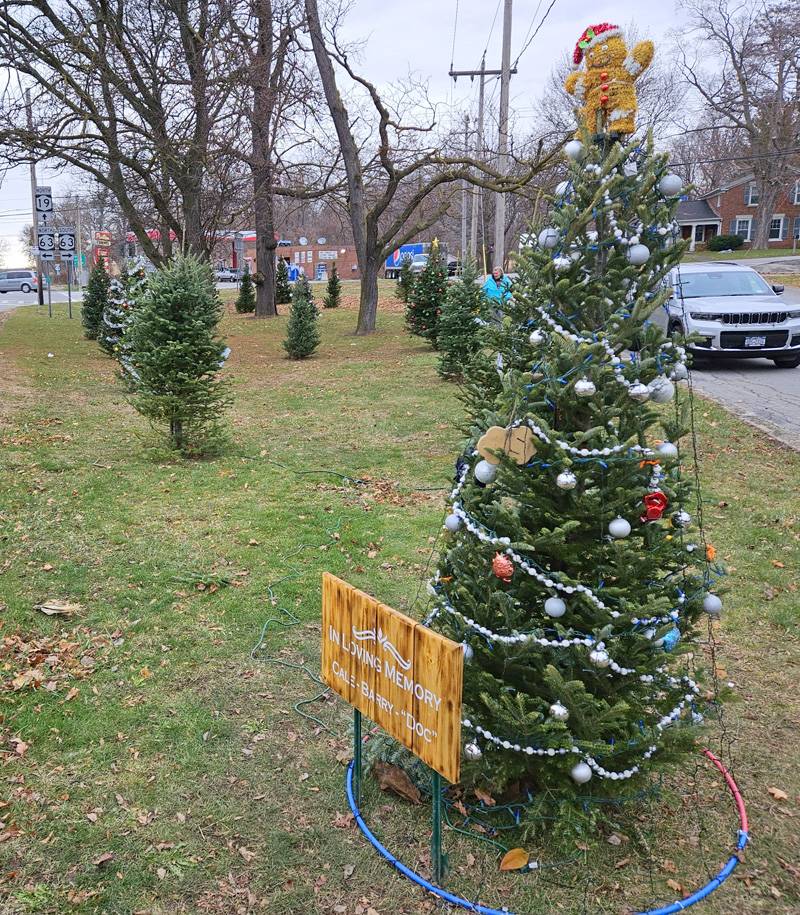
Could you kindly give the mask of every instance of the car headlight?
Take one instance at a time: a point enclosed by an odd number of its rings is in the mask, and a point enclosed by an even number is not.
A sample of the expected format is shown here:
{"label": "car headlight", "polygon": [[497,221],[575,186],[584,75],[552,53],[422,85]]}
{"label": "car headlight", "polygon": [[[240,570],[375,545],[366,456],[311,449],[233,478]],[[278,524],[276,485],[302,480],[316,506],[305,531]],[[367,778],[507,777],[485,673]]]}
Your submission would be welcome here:
{"label": "car headlight", "polygon": [[697,312],[690,312],[690,317],[695,320],[718,321],[722,319],[722,316],[717,314]]}

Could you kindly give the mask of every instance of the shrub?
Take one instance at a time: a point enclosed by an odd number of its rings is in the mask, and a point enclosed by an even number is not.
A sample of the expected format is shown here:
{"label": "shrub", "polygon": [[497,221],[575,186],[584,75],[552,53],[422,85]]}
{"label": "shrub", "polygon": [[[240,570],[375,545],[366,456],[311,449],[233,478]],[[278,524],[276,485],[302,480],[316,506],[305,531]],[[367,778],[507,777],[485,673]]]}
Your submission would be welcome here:
{"label": "shrub", "polygon": [[716,235],[707,243],[707,250],[712,251],[737,250],[743,245],[744,239],[738,235]]}

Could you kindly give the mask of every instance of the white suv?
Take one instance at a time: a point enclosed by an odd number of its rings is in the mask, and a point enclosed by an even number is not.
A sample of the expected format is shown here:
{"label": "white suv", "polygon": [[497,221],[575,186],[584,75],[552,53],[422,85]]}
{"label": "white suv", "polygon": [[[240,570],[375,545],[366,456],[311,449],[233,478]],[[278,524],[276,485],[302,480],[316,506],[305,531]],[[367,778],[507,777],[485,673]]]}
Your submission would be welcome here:
{"label": "white suv", "polygon": [[762,357],[771,359],[779,368],[792,368],[800,365],[800,305],[785,304],[778,296],[785,290],[783,286],[771,286],[752,268],[732,262],[685,263],[671,272],[673,294],[662,310],[651,319],[670,332],[700,337],[691,346],[696,358],[702,356],[747,358]]}

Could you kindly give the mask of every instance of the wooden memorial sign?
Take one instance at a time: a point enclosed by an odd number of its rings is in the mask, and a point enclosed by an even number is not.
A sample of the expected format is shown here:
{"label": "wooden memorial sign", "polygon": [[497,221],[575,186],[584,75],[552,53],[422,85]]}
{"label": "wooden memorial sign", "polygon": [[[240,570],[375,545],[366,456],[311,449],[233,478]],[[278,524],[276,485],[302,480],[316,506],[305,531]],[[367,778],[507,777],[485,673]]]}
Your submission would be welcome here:
{"label": "wooden memorial sign", "polygon": [[402,743],[429,766],[451,782],[459,781],[461,750],[460,741],[463,668],[463,647],[387,606],[329,573],[323,574],[322,638],[322,680],[352,705]]}

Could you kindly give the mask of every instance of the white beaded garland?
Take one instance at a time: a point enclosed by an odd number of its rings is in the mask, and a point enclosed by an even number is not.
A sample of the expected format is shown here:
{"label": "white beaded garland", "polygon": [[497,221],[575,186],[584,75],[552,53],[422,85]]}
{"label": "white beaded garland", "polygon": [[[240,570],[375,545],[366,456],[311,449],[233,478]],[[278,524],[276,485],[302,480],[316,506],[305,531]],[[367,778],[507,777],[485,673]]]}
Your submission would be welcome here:
{"label": "white beaded garland", "polygon": [[618,517],[610,522],[608,526],[609,534],[616,539],[623,539],[630,535],[632,529],[630,523],[625,519],[621,517]]}
{"label": "white beaded garland", "polygon": [[566,611],[566,605],[564,601],[557,597],[550,597],[545,601],[544,606],[545,613],[552,618],[559,618],[563,616]]}
{"label": "white beaded garland", "polygon": [[704,598],[703,603],[703,608],[710,616],[717,616],[721,613],[722,607],[722,602],[718,596],[712,593],[707,593]]}
{"label": "white beaded garland", "polygon": [[454,532],[458,531],[462,524],[461,519],[455,513],[451,513],[445,518],[444,525],[447,530],[454,533]]}
{"label": "white beaded garland", "polygon": [[557,487],[563,490],[573,490],[577,485],[577,476],[570,470],[565,470],[558,474],[556,481]]}
{"label": "white beaded garland", "polygon": [[497,472],[497,465],[491,463],[485,460],[481,460],[476,465],[474,469],[474,475],[479,482],[486,484],[491,482],[495,479]]}
{"label": "white beaded garland", "polygon": [[571,770],[570,774],[573,780],[578,784],[586,784],[592,777],[592,770],[586,762],[578,762]]}

